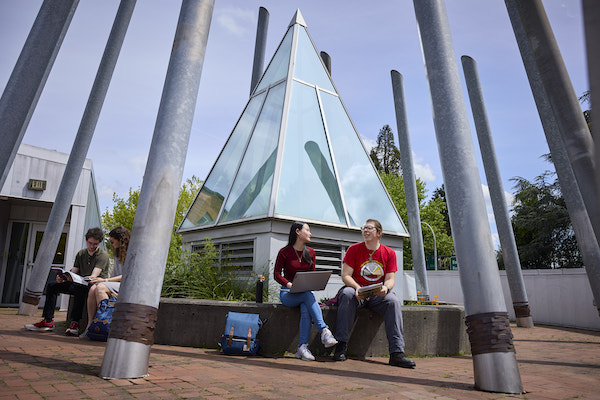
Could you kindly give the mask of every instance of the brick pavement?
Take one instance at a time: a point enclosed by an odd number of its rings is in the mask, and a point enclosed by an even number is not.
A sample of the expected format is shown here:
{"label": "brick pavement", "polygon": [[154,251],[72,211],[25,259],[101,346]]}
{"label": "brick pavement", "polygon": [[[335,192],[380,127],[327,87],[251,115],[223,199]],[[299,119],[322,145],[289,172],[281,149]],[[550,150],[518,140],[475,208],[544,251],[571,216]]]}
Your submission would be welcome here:
{"label": "brick pavement", "polygon": [[[150,358],[149,376],[145,378],[106,380],[98,377],[106,343],[88,341],[62,335],[62,329],[44,333],[30,332],[24,329],[24,324],[38,321],[38,317],[16,316],[17,309],[0,309],[0,399],[192,399],[365,399],[504,399],[508,398],[533,399],[600,399],[600,332],[538,326],[530,329],[512,327],[525,394],[515,395],[482,392],[474,390],[471,356],[416,358],[417,369],[409,370],[387,366],[387,358],[373,358],[336,363],[319,357],[316,362],[305,362],[295,359],[293,355],[277,358],[222,356],[216,350],[157,345],[153,346]],[[65,320],[65,313],[57,312],[57,321]]]}

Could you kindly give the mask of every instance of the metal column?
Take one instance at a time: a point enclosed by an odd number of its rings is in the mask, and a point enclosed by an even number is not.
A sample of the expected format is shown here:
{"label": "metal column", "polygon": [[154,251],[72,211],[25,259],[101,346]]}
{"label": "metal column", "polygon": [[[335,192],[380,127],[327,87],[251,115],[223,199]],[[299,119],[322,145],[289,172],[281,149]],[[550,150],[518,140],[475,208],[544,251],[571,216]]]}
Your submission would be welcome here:
{"label": "metal column", "polygon": [[74,142],[69,157],[40,245],[35,261],[32,273],[26,285],[19,310],[19,314],[33,315],[37,309],[46,280],[70,207],[103,104],[122,45],[135,6],[136,0],[122,0],[118,9],[96,77]]}
{"label": "metal column", "polygon": [[269,12],[263,7],[259,7],[259,12],[255,44],[255,48],[251,81],[250,95],[252,93],[264,71],[263,70],[267,36],[269,16]]}
{"label": "metal column", "polygon": [[403,83],[403,77],[398,71],[392,70],[391,75],[395,109],[399,141],[399,147],[401,158],[402,173],[406,200],[407,216],[410,233],[411,252],[416,280],[416,285],[419,300],[429,301],[429,295],[428,285],[420,217],[417,190],[413,165],[412,155],[405,103]]}
{"label": "metal column", "polygon": [[10,77],[0,100],[0,131],[3,143],[0,147],[0,189],[4,184],[46,81],[78,4],[80,0],[66,0],[57,2],[52,0],[45,0],[42,5]]}
{"label": "metal column", "polygon": [[166,263],[180,186],[188,145],[214,5],[214,0],[183,0],[151,146],[131,235],[118,302],[115,309],[100,375],[106,378],[135,378],[147,375],[149,359]]}
{"label": "metal column", "polygon": [[321,51],[320,54],[321,59],[323,62],[330,76],[331,76],[332,68],[332,64],[330,55],[324,51]]}
{"label": "metal column", "polygon": [[572,168],[565,146],[560,133],[558,123],[541,80],[523,25],[522,20],[519,16],[515,7],[508,7],[508,0],[507,7],[513,28],[533,95],[558,177],[565,202],[576,237],[596,305],[600,316],[600,247],[598,243]]}
{"label": "metal column", "polygon": [[502,255],[506,269],[509,286],[516,318],[517,326],[529,328],[534,327],[522,274],[521,266],[518,253],[513,230],[506,201],[497,159],[479,77],[475,60],[467,56],[462,56],[461,58],[477,134],[493,208],[502,250]]}
{"label": "metal column", "polygon": [[433,108],[434,122],[446,192],[449,212],[465,305],[466,320],[473,357],[475,387],[480,390],[509,393],[522,393],[523,389],[516,359],[512,337],[492,241],[468,120],[445,7],[443,0],[413,0],[424,57]]}
{"label": "metal column", "polygon": [[570,163],[595,233],[596,240],[600,243],[600,232],[595,230],[600,227],[600,210],[595,180],[594,159],[594,144],[576,95],[573,88],[545,11],[540,0],[504,0],[512,22],[515,18],[521,21],[523,39],[528,46],[537,70],[537,74],[550,106],[569,158]]}

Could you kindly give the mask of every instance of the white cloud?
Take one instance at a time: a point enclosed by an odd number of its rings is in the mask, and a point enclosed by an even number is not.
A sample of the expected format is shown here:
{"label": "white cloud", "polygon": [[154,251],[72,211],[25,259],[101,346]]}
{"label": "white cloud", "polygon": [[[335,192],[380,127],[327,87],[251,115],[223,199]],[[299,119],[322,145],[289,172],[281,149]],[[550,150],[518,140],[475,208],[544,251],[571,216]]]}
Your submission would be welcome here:
{"label": "white cloud", "polygon": [[217,23],[224,28],[228,32],[233,35],[239,37],[250,34],[250,33],[246,27],[251,26],[255,19],[255,12],[252,10],[248,10],[232,7],[228,7],[221,10],[218,14],[216,18]]}
{"label": "white cloud", "polygon": [[419,178],[426,182],[432,182],[436,180],[436,177],[431,167],[428,163],[423,163],[423,158],[419,157],[413,152],[412,154],[414,167],[414,172],[417,178]]}
{"label": "white cloud", "polygon": [[377,144],[375,140],[370,139],[363,136],[361,136],[361,139],[369,154],[372,149],[372,148],[376,147]]}

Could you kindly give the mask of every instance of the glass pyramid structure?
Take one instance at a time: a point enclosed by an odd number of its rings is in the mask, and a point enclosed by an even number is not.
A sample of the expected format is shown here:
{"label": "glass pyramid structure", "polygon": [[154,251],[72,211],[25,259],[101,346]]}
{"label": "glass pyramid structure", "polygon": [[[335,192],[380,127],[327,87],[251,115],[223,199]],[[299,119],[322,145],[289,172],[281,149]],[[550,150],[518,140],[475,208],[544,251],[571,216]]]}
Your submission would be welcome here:
{"label": "glass pyramid structure", "polygon": [[303,17],[298,9],[285,35],[258,84],[252,93],[244,110],[179,229],[185,231],[248,220],[267,218],[280,218],[341,227],[360,227],[368,217],[380,220],[386,232],[407,236],[407,231],[388,195],[356,131],[324,65],[307,31]]}

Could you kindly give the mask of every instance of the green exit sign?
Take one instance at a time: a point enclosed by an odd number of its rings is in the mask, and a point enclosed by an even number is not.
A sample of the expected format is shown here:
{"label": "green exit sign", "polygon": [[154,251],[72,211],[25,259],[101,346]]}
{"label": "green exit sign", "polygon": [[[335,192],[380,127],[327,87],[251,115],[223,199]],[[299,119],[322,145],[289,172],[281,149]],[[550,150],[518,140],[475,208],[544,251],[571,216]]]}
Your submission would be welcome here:
{"label": "green exit sign", "polygon": [[42,191],[46,189],[46,182],[48,182],[44,180],[30,179],[29,180],[28,188],[31,190],[40,191]]}

